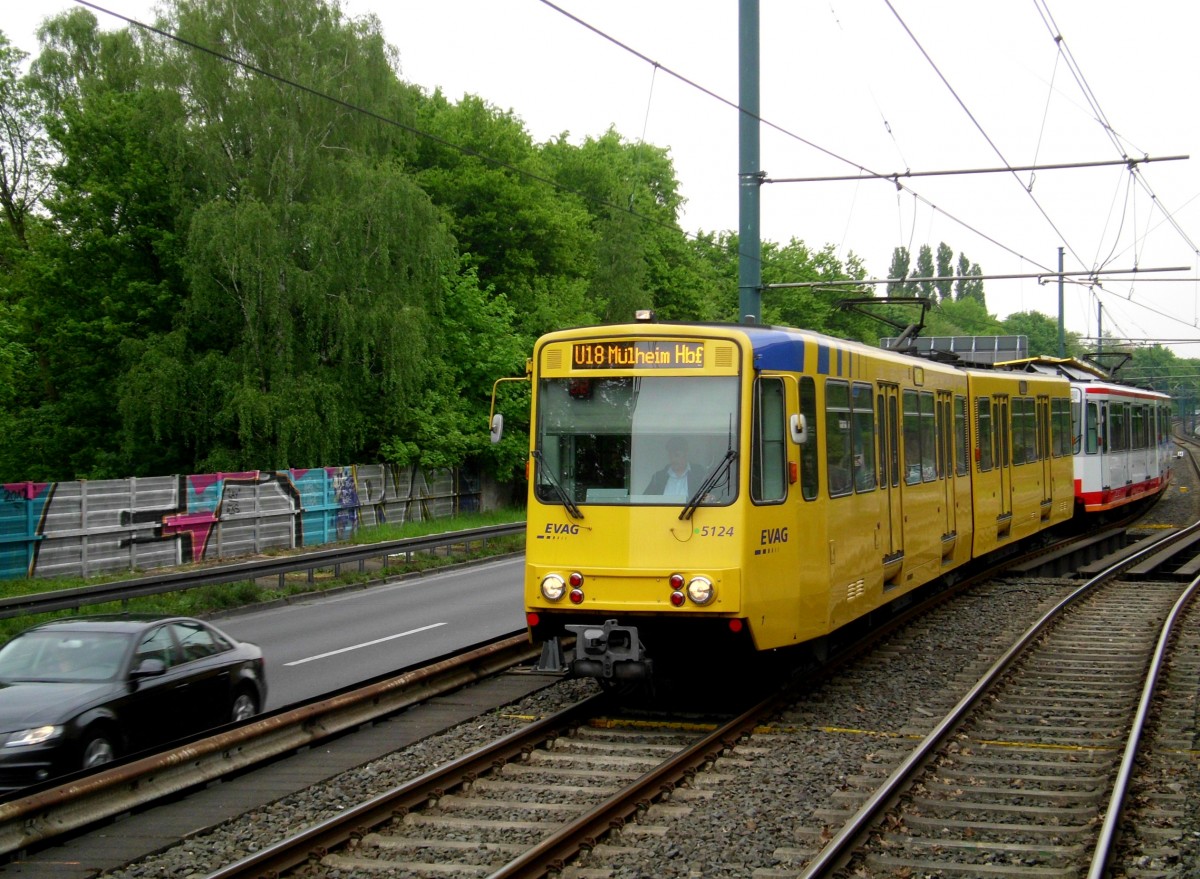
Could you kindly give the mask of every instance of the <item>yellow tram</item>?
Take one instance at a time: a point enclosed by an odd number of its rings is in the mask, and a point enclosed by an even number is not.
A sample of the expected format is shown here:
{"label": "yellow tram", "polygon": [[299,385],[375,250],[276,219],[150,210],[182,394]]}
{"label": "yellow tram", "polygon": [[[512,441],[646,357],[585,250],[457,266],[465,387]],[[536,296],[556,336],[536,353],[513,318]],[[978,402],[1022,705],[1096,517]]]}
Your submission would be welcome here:
{"label": "yellow tram", "polygon": [[638,323],[552,332],[537,341],[529,367],[533,390],[524,606],[532,639],[550,643],[570,632],[577,640],[562,660],[575,673],[614,681],[647,677],[667,663],[681,665],[811,643],[972,559],[1005,547],[1073,515],[1070,385],[1060,377],[990,370],[968,370],[799,330],[767,326]]}

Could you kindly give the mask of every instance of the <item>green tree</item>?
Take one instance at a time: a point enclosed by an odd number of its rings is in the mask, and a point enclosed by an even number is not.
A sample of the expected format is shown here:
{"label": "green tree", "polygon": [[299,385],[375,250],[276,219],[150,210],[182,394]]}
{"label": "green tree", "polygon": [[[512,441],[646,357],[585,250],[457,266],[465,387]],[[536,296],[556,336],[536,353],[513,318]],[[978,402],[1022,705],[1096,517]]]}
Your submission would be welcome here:
{"label": "green tree", "polygon": [[844,266],[838,258],[833,245],[826,245],[822,250],[814,252],[798,239],[792,239],[785,247],[771,242],[764,243],[762,275],[764,284],[806,282],[823,282],[820,286],[781,288],[765,291],[763,312],[765,322],[791,326],[858,340],[877,340],[880,334],[877,325],[869,318],[859,313],[845,310],[840,306],[844,299],[862,297],[862,289],[853,282],[865,278],[865,269],[852,253]]}
{"label": "green tree", "polygon": [[958,272],[960,279],[954,282],[955,286],[955,300],[971,299],[975,300],[986,309],[986,302],[984,292],[984,283],[982,279],[969,277],[982,275],[982,270],[978,264],[970,263],[965,254],[960,253],[958,263]]}
{"label": "green tree", "polygon": [[893,250],[892,260],[889,268],[888,277],[894,280],[887,284],[887,295],[904,297],[916,295],[915,286],[907,279],[910,273],[911,261],[911,255],[908,249],[904,247],[898,247]]}
{"label": "green tree", "polygon": [[944,302],[952,298],[953,283],[950,279],[953,274],[953,251],[946,243],[942,242],[938,244],[936,260],[936,269],[939,280],[935,284],[939,300]]}
{"label": "green tree", "polygon": [[50,185],[48,143],[40,119],[44,111],[40,95],[21,74],[20,67],[27,54],[11,45],[6,36],[0,31],[0,207],[6,228],[21,247],[28,247],[26,228],[29,216],[40,204]]}
{"label": "green tree", "polygon": [[[309,466],[376,456],[383,438],[401,426],[423,393],[443,302],[442,276],[453,267],[453,245],[429,197],[394,162],[409,145],[404,130],[265,76],[258,76],[214,58],[168,49],[161,60],[161,76],[188,99],[177,122],[194,151],[186,176],[202,195],[188,217],[185,269],[189,295],[172,331],[145,349],[129,375],[127,420],[136,425],[136,411],[147,421],[134,432],[175,438],[192,452],[196,468]],[[198,0],[176,4],[171,23],[180,35],[201,45],[212,45],[259,68],[390,118],[411,118],[410,95],[395,79],[395,60],[373,19],[346,20],[335,5],[309,3]],[[155,410],[139,403],[147,384],[162,387]],[[185,355],[185,374],[169,366],[174,350]],[[192,381],[191,367],[207,380],[200,386]]]}
{"label": "green tree", "polygon": [[[517,330],[530,340],[551,328],[599,320],[604,312],[588,300],[588,277],[598,242],[591,218],[581,199],[553,186],[550,171],[539,159],[523,123],[510,113],[502,113],[469,94],[454,105],[437,91],[419,105],[419,125],[440,139],[419,142],[414,162],[418,182],[443,211],[461,252],[467,254],[483,285],[504,293],[517,313]],[[442,141],[458,145],[458,149],[448,148]]]}
{"label": "green tree", "polygon": [[469,460],[485,462],[489,469],[504,478],[520,478],[528,452],[527,434],[528,384],[520,385],[522,393],[511,392],[512,385],[505,385],[503,413],[508,417],[508,427],[499,445],[491,445],[488,428],[493,381],[498,377],[520,376],[527,353],[523,340],[512,331],[518,317],[501,292],[483,289],[468,257],[463,257],[461,272],[444,280],[446,306],[440,329],[441,346],[433,355],[431,380],[395,433],[382,446],[385,458],[403,466],[420,465],[427,468],[459,467]]}
{"label": "green tree", "polygon": [[[919,278],[933,278],[935,274],[935,269],[932,250],[929,245],[924,244],[919,248],[916,273]],[[936,302],[936,289],[935,282],[931,280],[915,281],[917,295]]]}
{"label": "green tree", "polygon": [[[143,89],[131,72],[142,64],[141,48],[125,33],[102,33],[89,13],[78,9],[46,24],[41,31],[45,46],[25,84],[44,102],[48,149],[56,154],[53,192],[43,200],[49,221],[38,219],[35,238],[25,229],[28,254],[23,270],[8,277],[18,300],[31,369],[22,376],[13,401],[16,429],[0,443],[21,443],[27,451],[20,478],[104,477],[129,474],[119,455],[120,429],[116,388],[123,365],[122,346],[126,338],[139,338],[168,325],[175,297],[170,294],[170,278],[175,270],[169,146],[158,137],[165,106],[178,99],[164,92]],[[87,59],[74,69],[61,59]]]}
{"label": "green tree", "polygon": [[996,335],[1002,333],[1000,322],[986,311],[985,307],[976,299],[969,297],[962,300],[947,300],[929,314],[924,336],[945,336]]}
{"label": "green tree", "polygon": [[[1058,325],[1056,319],[1034,311],[1012,313],[1001,322],[1001,329],[1004,334],[1013,335],[1022,335],[1027,336],[1030,356],[1058,357]],[[1064,343],[1067,356],[1075,356],[1083,352],[1076,333],[1064,332]]]}
{"label": "green tree", "polygon": [[571,146],[563,135],[542,147],[541,155],[557,182],[567,191],[581,199],[580,205],[592,215],[591,227],[596,239],[594,263],[588,271],[588,301],[595,303],[603,321],[629,321],[637,308],[653,308],[662,319],[712,319],[718,307],[695,277],[695,265],[677,221],[681,199],[675,174],[666,150],[647,144],[625,142],[612,128],[599,138],[587,137],[579,147]]}

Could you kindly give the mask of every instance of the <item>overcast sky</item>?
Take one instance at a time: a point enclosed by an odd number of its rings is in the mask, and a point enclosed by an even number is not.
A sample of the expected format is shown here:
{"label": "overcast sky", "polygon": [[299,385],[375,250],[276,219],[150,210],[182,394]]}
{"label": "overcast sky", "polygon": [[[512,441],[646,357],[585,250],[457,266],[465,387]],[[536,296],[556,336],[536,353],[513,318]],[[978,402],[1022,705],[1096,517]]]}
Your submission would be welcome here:
{"label": "overcast sky", "polygon": [[[761,193],[761,237],[857,253],[873,277],[886,277],[895,246],[917,249],[944,241],[991,275],[1023,275],[1055,270],[1061,245],[1067,272],[1142,268],[1138,279],[1104,277],[1105,293],[1069,284],[1064,298],[1067,329],[1095,336],[1098,302],[1104,306],[1103,328],[1114,336],[1200,341],[1200,285],[1196,249],[1200,241],[1200,122],[1195,95],[1200,82],[1200,5],[1193,0],[1150,0],[1137,7],[1114,0],[854,0],[761,0],[761,167],[770,179],[957,170],[1191,156],[1185,160],[1079,169],[902,178],[903,189],[889,180],[767,184]],[[470,92],[521,118],[537,142],[566,133],[574,143],[614,127],[624,138],[669,147],[687,203],[681,222],[688,231],[738,230],[738,113],[701,88],[735,104],[738,97],[738,3],[734,0],[469,0],[344,0],[343,9],[352,16],[375,13],[399,55],[403,78],[456,99]],[[1023,309],[1057,315],[1057,283],[1017,278],[985,282],[988,308],[1001,317]],[[36,53],[35,27],[44,16],[72,6],[71,0],[10,3],[1,26],[15,45]],[[97,5],[132,18],[152,19],[151,0],[108,0]],[[1181,356],[1200,357],[1200,344],[1172,343]],[[97,11],[106,28],[125,24]]]}

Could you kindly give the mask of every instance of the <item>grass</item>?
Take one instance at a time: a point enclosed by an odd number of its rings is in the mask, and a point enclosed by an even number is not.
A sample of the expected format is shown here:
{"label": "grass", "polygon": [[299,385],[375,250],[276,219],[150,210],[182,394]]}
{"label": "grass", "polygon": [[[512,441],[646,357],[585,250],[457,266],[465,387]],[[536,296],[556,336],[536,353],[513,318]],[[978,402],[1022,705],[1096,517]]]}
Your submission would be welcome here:
{"label": "grass", "polygon": [[[306,572],[287,575],[281,587],[276,576],[268,582],[248,581],[199,588],[85,607],[80,612],[88,615],[125,612],[171,615],[203,616],[289,597],[356,584],[364,584],[380,579],[523,550],[524,538],[519,536],[490,540],[487,544],[458,545],[437,551],[390,557],[387,566],[360,573],[356,568],[336,576],[330,571],[316,571],[311,580]],[[348,544],[361,545],[524,521],[525,509],[511,508],[485,513],[471,513],[448,518],[378,526],[360,529]],[[131,571],[89,577],[8,580],[0,582],[0,592],[5,596],[18,596],[114,582],[150,575],[155,571]],[[5,640],[25,628],[48,619],[74,615],[71,610],[45,614],[34,614],[0,620],[0,640]],[[285,550],[282,554],[302,554],[304,549]]]}

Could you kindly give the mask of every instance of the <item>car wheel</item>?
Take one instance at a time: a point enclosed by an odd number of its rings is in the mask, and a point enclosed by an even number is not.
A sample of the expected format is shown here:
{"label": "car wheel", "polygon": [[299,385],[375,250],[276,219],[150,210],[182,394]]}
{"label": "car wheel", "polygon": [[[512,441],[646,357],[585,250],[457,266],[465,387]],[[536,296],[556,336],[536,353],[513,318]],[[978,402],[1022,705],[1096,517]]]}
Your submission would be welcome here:
{"label": "car wheel", "polygon": [[81,769],[91,769],[113,761],[116,756],[116,750],[110,738],[104,733],[90,734],[82,750]]}
{"label": "car wheel", "polygon": [[256,697],[248,691],[243,690],[236,695],[231,707],[230,715],[233,722],[238,722],[246,720],[258,713],[259,708]]}

